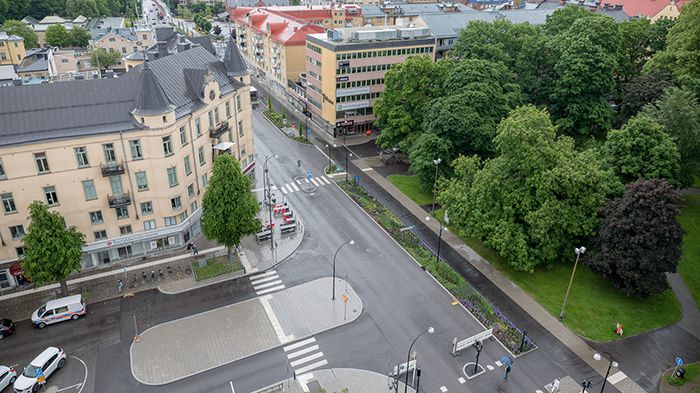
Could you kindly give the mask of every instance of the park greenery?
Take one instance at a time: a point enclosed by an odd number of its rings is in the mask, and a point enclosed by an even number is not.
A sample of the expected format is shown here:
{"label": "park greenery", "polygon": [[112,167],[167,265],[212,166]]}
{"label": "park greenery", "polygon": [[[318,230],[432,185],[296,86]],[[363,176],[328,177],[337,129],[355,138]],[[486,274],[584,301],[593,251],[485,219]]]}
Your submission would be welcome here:
{"label": "park greenery", "polygon": [[238,246],[243,237],[255,233],[261,228],[261,224],[257,217],[259,206],[250,186],[250,178],[242,174],[239,162],[232,156],[228,154],[220,154],[215,159],[211,179],[205,191],[202,202],[203,211],[202,216],[202,231],[207,238],[214,240],[227,247],[227,260],[232,262],[232,248]]}
{"label": "park greenery", "polygon": [[106,50],[102,48],[98,48],[90,51],[90,63],[102,69],[106,69],[114,65],[118,64],[121,60],[121,53],[116,51],[112,52]]}
{"label": "park greenery", "polygon": [[76,17],[80,15],[87,17],[110,16],[131,18],[132,19],[138,17],[141,13],[141,0],[0,0],[0,23],[10,20],[20,20],[27,16],[40,20],[47,16],[54,15],[58,15],[68,19]]}
{"label": "park greenery", "polygon": [[[700,0],[686,3],[677,21],[634,19],[618,23],[609,17],[571,5],[553,13],[541,27],[504,21],[469,23],[446,58],[436,62],[426,57],[413,57],[391,68],[385,78],[386,89],[374,107],[382,133],[376,141],[383,148],[397,147],[406,152],[423,191],[438,190],[437,199],[448,211],[458,235],[479,241],[505,259],[510,268],[527,274],[573,260],[573,248],[585,244],[591,250],[585,259],[592,269],[626,294],[645,299],[665,292],[668,287],[664,273],[677,271],[682,233],[675,220],[681,211],[676,189],[691,186],[700,171],[700,112],[698,104],[700,93],[700,50],[695,44],[700,36]],[[635,247],[636,239],[646,239],[648,246],[665,253],[662,257]],[[620,233],[619,227],[632,224],[635,230]],[[614,244],[618,254],[602,256]],[[440,178],[435,186],[435,169]],[[443,160],[436,168],[435,158]]]}
{"label": "park greenery", "polygon": [[61,293],[64,297],[68,295],[68,289],[66,279],[70,274],[80,269],[80,262],[82,254],[82,248],[85,244],[84,235],[74,226],[67,226],[64,218],[57,212],[49,211],[48,206],[42,202],[34,201],[29,206],[29,221],[28,232],[23,238],[24,253],[20,260],[21,267],[28,279],[36,285],[41,285],[56,281],[60,283]]}

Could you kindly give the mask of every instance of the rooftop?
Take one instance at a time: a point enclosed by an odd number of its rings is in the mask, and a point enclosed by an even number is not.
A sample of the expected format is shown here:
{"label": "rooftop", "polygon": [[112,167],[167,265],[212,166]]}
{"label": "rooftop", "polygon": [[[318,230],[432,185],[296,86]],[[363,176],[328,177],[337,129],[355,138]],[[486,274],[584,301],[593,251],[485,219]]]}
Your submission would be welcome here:
{"label": "rooftop", "polygon": [[99,28],[91,29],[90,31],[93,41],[96,41],[110,34],[114,34],[122,37],[128,40],[133,41],[137,41],[137,36],[135,31],[131,28],[114,28],[109,27],[105,28]]}
{"label": "rooftop", "polygon": [[367,26],[363,27],[343,28],[330,29],[324,34],[310,34],[308,37],[314,41],[323,43],[324,46],[331,47],[341,45],[365,45],[369,43],[390,42],[404,42],[410,40],[432,38],[432,34],[429,28],[420,26],[415,27],[379,26]]}
{"label": "rooftop", "polygon": [[463,12],[478,12],[460,3],[453,4],[435,3],[388,3],[384,5],[362,5],[362,14],[365,18],[370,17],[381,17],[392,14],[409,16],[433,14],[441,14]]}
{"label": "rooftop", "polygon": [[8,35],[6,32],[0,31],[0,40],[5,41],[23,41],[24,39],[23,37],[15,35]]}
{"label": "rooftop", "polygon": [[263,8],[256,8],[239,7],[232,9],[233,19],[243,24],[249,25],[257,33],[266,35],[269,29],[273,41],[286,45],[305,45],[306,34],[321,33],[325,30],[320,26],[310,24],[306,21],[295,17],[268,11]]}

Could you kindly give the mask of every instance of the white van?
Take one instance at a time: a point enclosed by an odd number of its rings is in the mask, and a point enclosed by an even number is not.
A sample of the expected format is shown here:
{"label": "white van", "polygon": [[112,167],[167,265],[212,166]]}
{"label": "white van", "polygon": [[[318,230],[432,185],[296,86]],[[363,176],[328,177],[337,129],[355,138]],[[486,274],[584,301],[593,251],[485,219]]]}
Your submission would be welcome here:
{"label": "white van", "polygon": [[76,320],[83,316],[87,313],[85,303],[81,295],[75,295],[49,301],[34,312],[31,318],[33,326],[42,329],[47,325],[71,319]]}

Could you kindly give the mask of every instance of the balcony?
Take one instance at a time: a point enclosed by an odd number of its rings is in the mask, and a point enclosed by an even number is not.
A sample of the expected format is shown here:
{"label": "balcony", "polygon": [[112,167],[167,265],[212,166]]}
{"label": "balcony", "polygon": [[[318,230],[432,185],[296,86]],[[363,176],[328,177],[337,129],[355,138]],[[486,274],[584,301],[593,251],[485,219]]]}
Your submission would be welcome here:
{"label": "balcony", "polygon": [[111,162],[110,163],[104,164],[101,165],[101,169],[102,175],[106,177],[111,176],[124,174],[125,173],[125,169],[123,163]]}
{"label": "balcony", "polygon": [[120,207],[127,206],[131,204],[131,198],[129,194],[127,193],[124,193],[120,194],[108,195],[109,207],[111,208],[115,208]]}
{"label": "balcony", "polygon": [[229,131],[230,127],[228,123],[224,122],[213,128],[209,130],[209,134],[210,138],[217,138],[223,134]]}

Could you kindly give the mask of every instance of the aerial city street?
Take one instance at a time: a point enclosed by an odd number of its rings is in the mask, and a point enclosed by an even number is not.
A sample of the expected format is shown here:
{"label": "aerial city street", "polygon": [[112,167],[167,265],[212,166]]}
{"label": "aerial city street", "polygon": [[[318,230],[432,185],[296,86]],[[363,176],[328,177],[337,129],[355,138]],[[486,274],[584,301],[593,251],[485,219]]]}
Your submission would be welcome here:
{"label": "aerial city street", "polygon": [[333,392],[700,393],[700,69],[700,0],[467,0],[463,1],[175,0],[0,0],[0,345],[0,392],[133,393],[145,392],[196,393]]}

